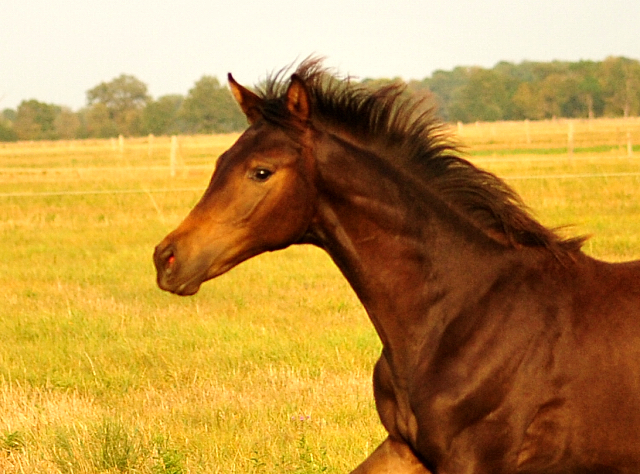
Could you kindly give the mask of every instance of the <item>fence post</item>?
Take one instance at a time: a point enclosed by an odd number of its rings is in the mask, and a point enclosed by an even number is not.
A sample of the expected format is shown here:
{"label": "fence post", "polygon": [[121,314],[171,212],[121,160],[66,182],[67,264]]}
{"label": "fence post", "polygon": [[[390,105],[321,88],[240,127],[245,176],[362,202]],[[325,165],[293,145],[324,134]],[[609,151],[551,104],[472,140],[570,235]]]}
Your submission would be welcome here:
{"label": "fence post", "polygon": [[631,132],[629,129],[627,132],[627,155],[628,157],[632,157],[633,155],[633,148],[631,136]]}
{"label": "fence post", "polygon": [[530,124],[530,123],[529,119],[525,119],[525,126],[526,142],[529,146],[531,143]]}
{"label": "fence post", "polygon": [[173,135],[171,138],[170,164],[170,176],[175,178],[176,172],[176,168],[178,148],[178,140],[176,135]]}

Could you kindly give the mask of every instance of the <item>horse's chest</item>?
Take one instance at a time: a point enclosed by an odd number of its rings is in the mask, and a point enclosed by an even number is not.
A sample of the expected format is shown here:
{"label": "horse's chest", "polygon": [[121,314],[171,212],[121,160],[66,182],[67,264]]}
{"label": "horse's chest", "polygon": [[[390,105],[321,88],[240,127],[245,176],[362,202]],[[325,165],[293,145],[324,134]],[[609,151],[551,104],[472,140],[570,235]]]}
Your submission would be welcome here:
{"label": "horse's chest", "polygon": [[[446,391],[432,391],[429,383],[420,383],[424,379],[423,374],[414,373],[413,378],[405,373],[395,373],[383,355],[376,366],[374,373],[374,390],[378,412],[384,426],[393,438],[401,439],[412,447],[429,465],[440,466],[472,458],[482,452],[500,452],[504,454],[510,444],[504,439],[505,427],[500,425],[505,421],[502,413],[491,414],[491,409],[486,408],[488,401],[474,400],[461,401],[457,394]],[[502,455],[495,459],[503,459]]]}
{"label": "horse's chest", "polygon": [[[502,384],[497,380],[493,383],[477,383],[469,384],[459,383],[441,384],[442,380],[416,371],[414,379],[402,390],[396,390],[397,410],[395,417],[398,431],[428,465],[436,466],[443,472],[465,472],[469,466],[480,465],[489,472],[508,472],[517,465],[518,452],[522,442],[522,433],[525,429],[528,408],[526,403],[515,411],[517,392],[506,389],[507,384]],[[455,380],[455,375],[443,376],[446,380]]]}
{"label": "horse's chest", "polygon": [[406,385],[406,381],[393,372],[384,354],[383,354],[377,363],[374,372],[374,393],[378,412],[382,423],[392,437],[402,439],[412,444],[416,441],[418,429],[416,416],[413,412]]}

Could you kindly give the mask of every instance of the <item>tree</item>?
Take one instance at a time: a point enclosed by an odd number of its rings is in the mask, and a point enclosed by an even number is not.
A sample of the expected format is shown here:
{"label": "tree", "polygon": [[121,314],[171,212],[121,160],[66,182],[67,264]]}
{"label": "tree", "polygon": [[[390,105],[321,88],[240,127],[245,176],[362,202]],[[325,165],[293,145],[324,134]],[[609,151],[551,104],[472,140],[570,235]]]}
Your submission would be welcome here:
{"label": "tree", "polygon": [[182,106],[181,116],[184,120],[188,131],[194,133],[223,133],[241,130],[246,127],[246,119],[233,99],[229,90],[221,86],[217,78],[210,76],[203,76],[189,92]]}
{"label": "tree", "polygon": [[0,142],[14,141],[18,139],[13,128],[13,123],[15,120],[16,115],[16,111],[9,109],[5,109],[0,116]]}
{"label": "tree", "polygon": [[54,126],[56,137],[60,139],[70,139],[77,138],[80,127],[80,120],[77,115],[67,108],[61,108],[61,110],[54,120]]}
{"label": "tree", "polygon": [[3,110],[1,118],[5,120],[10,122],[14,122],[16,118],[17,114],[16,110],[10,109],[8,108]]}
{"label": "tree", "polygon": [[459,95],[461,89],[468,84],[471,68],[461,67],[457,67],[452,71],[436,70],[430,78],[425,78],[421,83],[428,88],[434,96],[434,100],[438,108],[439,115],[445,120],[453,120],[451,110],[452,105],[455,97]]}
{"label": "tree", "polygon": [[80,112],[81,120],[83,123],[83,131],[82,135],[89,137],[100,138],[105,138],[117,136],[119,132],[117,124],[111,117],[110,111],[104,103],[96,103]]}
{"label": "tree", "polygon": [[584,103],[586,105],[588,118],[592,119],[597,115],[595,114],[601,115],[604,107],[604,103],[602,99],[602,89],[598,80],[592,75],[583,76],[578,86],[578,92]]}
{"label": "tree", "polygon": [[605,96],[605,113],[609,115],[617,115],[621,114],[625,117],[632,115],[637,115],[640,111],[640,62],[621,57],[610,57],[605,60],[602,65],[600,75],[600,79]]}
{"label": "tree", "polygon": [[471,122],[477,120],[492,121],[505,119],[510,112],[509,84],[507,78],[491,70],[480,68],[474,68],[470,73],[468,82],[458,91],[450,107],[450,118],[455,121]]}
{"label": "tree", "polygon": [[182,132],[179,114],[181,108],[184,101],[183,97],[179,95],[168,95],[159,98],[158,100],[149,102],[145,108],[142,115],[142,126],[145,133],[150,133],[158,135],[169,134],[174,134]]}
{"label": "tree", "polygon": [[13,128],[18,139],[23,140],[30,140],[53,139],[57,138],[54,121],[61,110],[60,107],[52,104],[48,104],[32,99],[33,100],[23,101],[18,107]]}
{"label": "tree", "polygon": [[538,120],[544,118],[544,111],[542,107],[537,88],[530,82],[521,82],[518,87],[512,98],[514,113],[514,119],[520,120],[525,119]]}
{"label": "tree", "polygon": [[[601,63],[590,61],[580,61],[569,66],[570,70],[575,78],[577,83],[576,87],[579,100],[583,103],[586,108],[586,116],[591,119],[596,117],[596,115],[602,115],[604,108],[603,91],[600,83],[597,78],[598,71]],[[584,117],[584,114],[579,115]]]}
{"label": "tree", "polygon": [[554,74],[550,74],[543,80],[539,83],[539,99],[543,112],[543,118],[554,118],[562,115],[561,112],[561,100],[559,92],[561,91],[563,84],[563,76],[555,73]]}
{"label": "tree", "polygon": [[105,107],[109,118],[116,126],[117,133],[129,135],[138,135],[141,131],[141,119],[142,111],[150,100],[146,85],[133,76],[124,74],[107,83],[104,82],[86,92],[89,107],[100,103]]}

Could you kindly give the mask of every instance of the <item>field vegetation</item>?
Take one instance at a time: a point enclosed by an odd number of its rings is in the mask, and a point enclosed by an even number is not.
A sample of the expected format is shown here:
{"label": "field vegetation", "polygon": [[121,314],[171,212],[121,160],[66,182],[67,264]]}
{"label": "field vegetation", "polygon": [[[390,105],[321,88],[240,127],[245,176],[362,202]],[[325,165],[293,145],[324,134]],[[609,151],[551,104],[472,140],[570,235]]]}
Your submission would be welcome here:
{"label": "field vegetation", "polygon": [[[7,473],[342,473],[356,466],[385,436],[375,413],[370,378],[381,345],[359,302],[327,256],[313,247],[296,247],[255,258],[207,285],[194,297],[182,298],[162,292],[156,287],[151,255],[154,245],[183,218],[205,189],[217,157],[238,135],[181,136],[176,177],[169,174],[170,138],[125,140],[122,149],[116,140],[0,143],[0,354],[0,471]],[[569,154],[567,121],[466,124],[455,128],[471,160],[509,180],[543,223],[552,226],[572,225],[565,233],[594,235],[585,246],[586,253],[608,260],[640,259],[640,147],[640,120],[603,120],[573,122],[573,152]]]}

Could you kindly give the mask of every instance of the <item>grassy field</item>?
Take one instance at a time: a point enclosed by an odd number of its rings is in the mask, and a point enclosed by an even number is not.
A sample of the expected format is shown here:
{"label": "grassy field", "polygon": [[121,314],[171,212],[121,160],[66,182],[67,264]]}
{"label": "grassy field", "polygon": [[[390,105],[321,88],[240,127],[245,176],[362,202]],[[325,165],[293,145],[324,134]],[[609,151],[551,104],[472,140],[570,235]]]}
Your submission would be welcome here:
{"label": "grassy field", "polygon": [[[94,141],[0,144],[0,299],[0,473],[277,473],[349,472],[384,438],[373,403],[369,379],[381,346],[360,304],[326,255],[311,247],[297,247],[255,258],[205,286],[192,298],[180,298],[157,290],[151,256],[154,245],[183,218],[205,189],[216,157],[233,142],[234,136],[181,137],[177,176],[169,178],[169,138],[126,140],[122,150],[116,141]],[[567,123],[557,122],[464,125],[458,131],[473,161],[508,179],[544,223],[553,226],[573,224],[568,233],[593,235],[584,248],[589,254],[609,260],[640,259],[640,148],[628,157],[627,130],[635,143],[640,143],[640,121],[575,122],[574,153],[567,154]]]}

